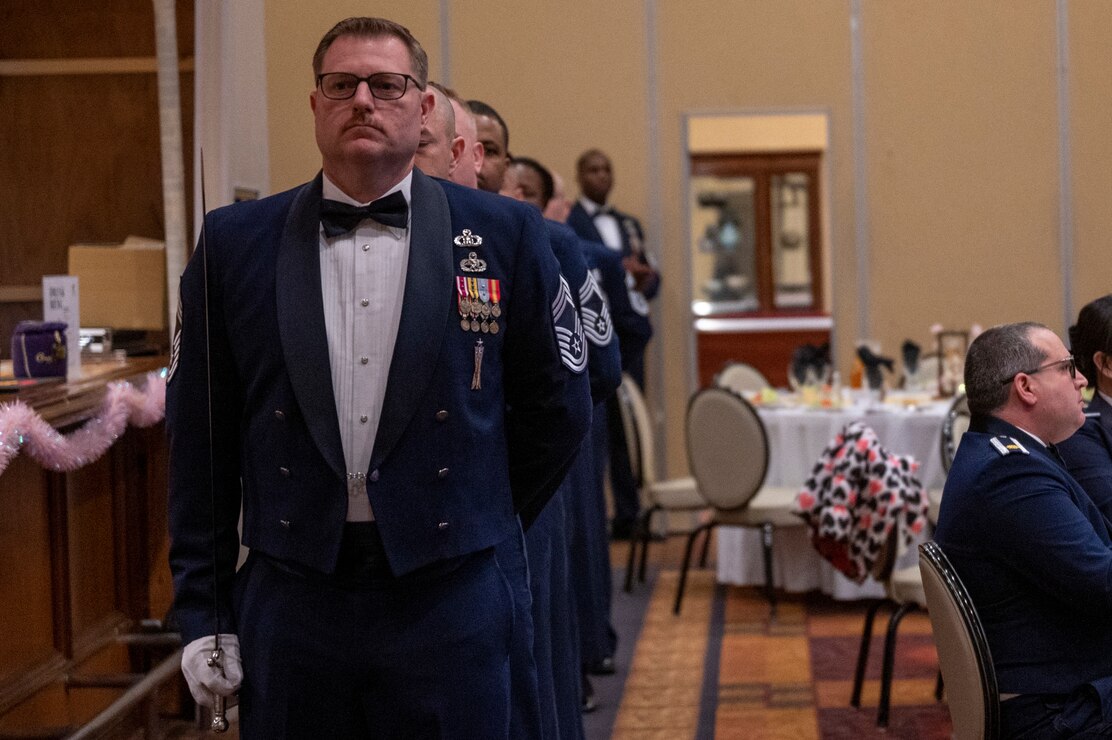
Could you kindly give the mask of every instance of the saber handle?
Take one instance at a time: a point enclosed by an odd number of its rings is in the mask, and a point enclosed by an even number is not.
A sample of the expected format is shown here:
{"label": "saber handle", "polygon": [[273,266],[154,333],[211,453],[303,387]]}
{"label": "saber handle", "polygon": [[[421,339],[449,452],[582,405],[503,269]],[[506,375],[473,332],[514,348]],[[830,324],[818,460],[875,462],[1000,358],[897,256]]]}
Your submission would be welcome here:
{"label": "saber handle", "polygon": [[213,712],[211,724],[211,731],[218,733],[223,733],[227,731],[229,724],[226,718],[226,700],[224,696],[218,695],[214,695]]}
{"label": "saber handle", "polygon": [[[213,714],[210,729],[217,733],[222,733],[227,731],[229,724],[226,718],[226,697],[213,692]],[[223,650],[217,646],[212,652],[207,661],[208,667],[216,667],[223,673]]]}

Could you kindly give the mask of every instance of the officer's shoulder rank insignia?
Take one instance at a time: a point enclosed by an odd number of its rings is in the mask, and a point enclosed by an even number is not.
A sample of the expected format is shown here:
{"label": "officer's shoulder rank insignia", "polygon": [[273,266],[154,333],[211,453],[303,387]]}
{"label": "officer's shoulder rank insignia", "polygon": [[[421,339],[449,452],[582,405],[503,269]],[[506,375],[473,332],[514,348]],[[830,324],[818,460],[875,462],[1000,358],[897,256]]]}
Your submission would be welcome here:
{"label": "officer's shoulder rank insignia", "polygon": [[1029,456],[1029,452],[1019,441],[1012,437],[1004,435],[990,437],[990,442],[1001,456],[1005,456],[1014,453],[1020,453]]}
{"label": "officer's shoulder rank insignia", "polygon": [[572,296],[571,291],[565,279],[561,274],[559,291],[552,304],[552,313],[557,342],[563,364],[572,372],[579,373],[587,366],[587,350],[584,340],[582,326]]}

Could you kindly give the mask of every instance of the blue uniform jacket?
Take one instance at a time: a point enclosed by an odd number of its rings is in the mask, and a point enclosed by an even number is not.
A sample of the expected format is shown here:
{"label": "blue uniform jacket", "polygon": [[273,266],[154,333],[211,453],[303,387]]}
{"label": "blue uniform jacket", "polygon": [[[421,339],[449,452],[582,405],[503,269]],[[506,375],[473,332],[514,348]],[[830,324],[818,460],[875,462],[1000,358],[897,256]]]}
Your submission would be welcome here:
{"label": "blue uniform jacket", "polygon": [[[633,288],[633,279],[622,266],[622,290],[604,285],[604,289],[610,298],[615,315],[615,326],[621,346],[622,366],[624,371],[630,372],[639,382],[643,382],[643,369],[642,360],[645,348],[652,335],[648,301],[658,293],[660,281],[659,271],[640,295]],[[622,242],[622,249],[617,263],[621,266],[621,258],[630,256],[634,253],[633,242],[637,243],[640,260],[647,264],[647,259],[641,245],[643,234],[640,223],[633,217],[614,210],[613,215],[618,221]],[[584,241],[600,245],[614,255],[618,253],[606,246],[593,221],[578,201],[570,212],[567,223]],[[616,308],[617,294],[625,292],[625,301],[632,309],[631,314],[622,321],[618,321]]]}
{"label": "blue uniform jacket", "polygon": [[593,402],[597,403],[611,396],[621,383],[621,367],[619,345],[614,329],[614,323],[609,301],[588,261],[582,240],[567,226],[556,221],[546,220],[550,239],[563,274],[570,284],[572,292],[576,299],[582,321],[584,335],[589,343],[588,368]]}
{"label": "blue uniform jacket", "polygon": [[[644,235],[640,222],[633,216],[611,208],[613,215],[618,222],[622,242],[621,257],[629,257],[636,253],[643,264],[649,264],[648,260],[643,248]],[[591,217],[579,202],[576,202],[569,214],[567,223],[582,239],[605,244]],[[659,272],[656,277],[648,284],[643,292],[645,299],[650,300],[656,296],[659,290],[660,281]]]}
{"label": "blue uniform jacket", "polygon": [[[1085,683],[1096,682],[1104,706],[1109,708],[1110,688],[1102,678],[1112,677],[1112,542],[1107,523],[1088,496],[1044,446],[1017,428],[991,416],[974,421],[976,430],[965,434],[946,482],[935,537],[968,589],[986,632],[1001,693],[1069,694]],[[1020,441],[1014,447],[1008,438]]]}
{"label": "blue uniform jacket", "polygon": [[[553,307],[570,305],[539,214],[529,206],[432,179],[413,171],[410,248],[402,312],[380,421],[367,474],[367,490],[392,571],[399,576],[433,562],[489,548],[516,531],[515,512],[542,504],[559,485],[589,423],[591,409],[587,378],[557,345],[573,336],[561,321],[559,340]],[[232,630],[229,594],[238,546],[236,524],[242,495],[244,544],[265,554],[327,573],[334,570],[347,510],[346,472],[332,388],[322,304],[318,251],[321,177],[279,195],[216,210],[207,217],[208,354],[206,350],[204,258],[199,248],[182,278],[179,328],[167,393],[167,424],[170,447],[170,557],[175,583],[175,610],[185,642],[213,632],[213,532],[215,528],[223,632]],[[501,332],[488,335],[461,329],[455,277],[498,278],[501,286]],[[464,228],[483,239],[481,247],[455,245]],[[471,251],[487,263],[482,273],[462,270]],[[479,341],[483,346],[479,389],[472,390]],[[206,409],[212,404],[212,443]],[[215,493],[210,495],[210,449]]]}
{"label": "blue uniform jacket", "polygon": [[585,255],[588,267],[593,273],[608,302],[613,323],[618,339],[622,370],[626,370],[644,354],[645,349],[653,334],[651,325],[647,319],[632,306],[625,280],[626,273],[622,265],[620,255],[599,242],[580,239],[579,243]]}
{"label": "blue uniform jacket", "polygon": [[1058,448],[1071,474],[1086,491],[1107,519],[1112,520],[1112,407],[1099,394],[1094,396],[1086,410],[1099,413],[1099,418],[1090,418],[1071,438],[1060,444]]}

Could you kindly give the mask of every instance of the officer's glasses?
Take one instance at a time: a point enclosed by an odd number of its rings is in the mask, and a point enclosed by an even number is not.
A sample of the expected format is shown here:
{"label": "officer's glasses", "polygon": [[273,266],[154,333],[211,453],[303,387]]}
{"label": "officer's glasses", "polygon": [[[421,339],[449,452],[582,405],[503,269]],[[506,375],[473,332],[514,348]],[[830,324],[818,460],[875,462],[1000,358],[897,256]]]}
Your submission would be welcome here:
{"label": "officer's glasses", "polygon": [[333,72],[317,75],[317,85],[325,97],[334,100],[346,100],[352,98],[356,93],[360,83],[366,82],[372,96],[379,100],[397,100],[404,96],[410,81],[420,89],[416,79],[407,74],[386,72],[376,73],[363,78],[347,72]]}
{"label": "officer's glasses", "polygon": [[1043,370],[1061,365],[1068,364],[1068,370],[1071,380],[1075,380],[1077,375],[1076,359],[1072,355],[1064,359],[1047,363],[1029,371],[1021,371],[1014,374],[1001,382],[1001,385],[1008,385],[1020,374],[1033,375]]}

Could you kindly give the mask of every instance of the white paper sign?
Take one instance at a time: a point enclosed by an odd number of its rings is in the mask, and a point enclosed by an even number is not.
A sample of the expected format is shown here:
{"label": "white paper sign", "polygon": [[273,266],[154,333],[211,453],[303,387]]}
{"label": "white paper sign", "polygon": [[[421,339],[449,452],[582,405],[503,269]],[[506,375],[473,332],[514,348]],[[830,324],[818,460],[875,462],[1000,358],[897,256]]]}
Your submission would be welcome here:
{"label": "white paper sign", "polygon": [[43,321],[58,321],[67,323],[66,335],[67,341],[67,377],[74,378],[80,374],[80,340],[79,289],[77,276],[65,275],[51,275],[42,277],[43,297]]}

